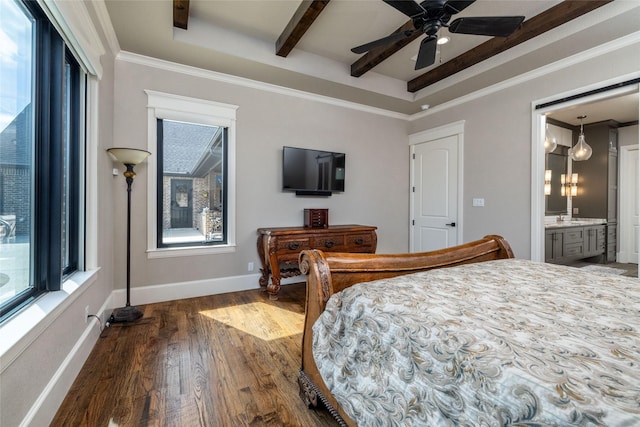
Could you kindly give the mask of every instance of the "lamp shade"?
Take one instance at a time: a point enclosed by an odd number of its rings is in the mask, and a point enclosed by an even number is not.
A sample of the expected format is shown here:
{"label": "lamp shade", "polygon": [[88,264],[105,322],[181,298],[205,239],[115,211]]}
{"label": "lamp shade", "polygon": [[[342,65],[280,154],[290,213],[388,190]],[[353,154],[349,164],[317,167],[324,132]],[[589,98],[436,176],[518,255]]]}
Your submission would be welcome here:
{"label": "lamp shade", "polygon": [[121,162],[126,165],[128,164],[136,165],[143,162],[151,153],[145,150],[130,148],[110,148],[106,151],[111,155],[113,159]]}

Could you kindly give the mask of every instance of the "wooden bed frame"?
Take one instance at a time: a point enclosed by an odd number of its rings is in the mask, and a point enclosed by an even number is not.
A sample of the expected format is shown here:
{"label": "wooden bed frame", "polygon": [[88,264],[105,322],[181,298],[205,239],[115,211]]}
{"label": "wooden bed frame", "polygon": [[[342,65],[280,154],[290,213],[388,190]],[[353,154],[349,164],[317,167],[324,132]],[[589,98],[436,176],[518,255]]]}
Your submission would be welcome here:
{"label": "wooden bed frame", "polygon": [[308,407],[317,407],[320,401],[342,426],[356,426],[355,422],[348,417],[335,399],[329,392],[316,366],[312,352],[312,327],[316,320],[324,310],[326,303],[331,295],[357,283],[392,277],[416,272],[465,264],[515,257],[509,245],[500,235],[488,235],[482,239],[458,246],[430,252],[402,254],[386,254],[324,253],[319,250],[307,250],[300,252],[299,263],[301,272],[307,275],[305,320],[303,333],[302,354],[302,365],[298,378],[300,396]]}

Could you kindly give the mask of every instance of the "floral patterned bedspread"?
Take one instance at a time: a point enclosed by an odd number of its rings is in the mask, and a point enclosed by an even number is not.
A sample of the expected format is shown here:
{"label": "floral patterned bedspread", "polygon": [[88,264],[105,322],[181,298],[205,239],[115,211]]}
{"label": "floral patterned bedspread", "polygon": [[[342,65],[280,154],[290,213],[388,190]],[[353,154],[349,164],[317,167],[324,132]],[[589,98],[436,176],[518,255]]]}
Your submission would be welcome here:
{"label": "floral patterned bedspread", "polygon": [[324,312],[314,325],[313,352],[316,363],[327,386],[348,415],[361,426],[411,425],[416,426],[640,426],[640,279],[616,276],[599,276],[570,267],[513,259],[507,259],[436,270],[356,285],[332,296]]}

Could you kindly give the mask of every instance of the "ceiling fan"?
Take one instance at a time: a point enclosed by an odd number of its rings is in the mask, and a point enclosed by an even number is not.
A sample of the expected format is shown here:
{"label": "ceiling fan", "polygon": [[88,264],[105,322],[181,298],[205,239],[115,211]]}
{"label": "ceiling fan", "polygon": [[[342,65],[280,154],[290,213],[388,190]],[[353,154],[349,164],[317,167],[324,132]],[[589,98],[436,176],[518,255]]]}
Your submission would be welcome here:
{"label": "ceiling fan", "polygon": [[415,69],[417,70],[431,65],[435,62],[437,42],[437,33],[441,27],[447,27],[451,33],[505,37],[511,35],[524,20],[525,16],[466,17],[455,19],[452,23],[448,23],[452,16],[460,12],[475,2],[475,0],[425,0],[419,4],[412,0],[383,0],[383,1],[411,18],[415,29],[397,32],[383,38],[352,48],[352,52],[361,54],[378,47],[407,38],[417,31],[424,33],[427,37],[422,40],[418,54]]}

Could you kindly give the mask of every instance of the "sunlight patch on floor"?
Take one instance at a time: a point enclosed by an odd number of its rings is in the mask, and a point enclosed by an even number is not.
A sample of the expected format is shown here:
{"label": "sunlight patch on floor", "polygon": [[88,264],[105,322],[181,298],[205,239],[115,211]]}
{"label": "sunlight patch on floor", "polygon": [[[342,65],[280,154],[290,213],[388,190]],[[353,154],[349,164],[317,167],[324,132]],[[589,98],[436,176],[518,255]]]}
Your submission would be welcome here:
{"label": "sunlight patch on floor", "polygon": [[276,307],[272,305],[260,302],[253,302],[255,303],[224,307],[216,309],[199,311],[200,314],[266,341],[284,338],[302,333],[304,318],[304,313],[295,314],[296,322],[291,322],[292,315],[291,311]]}

